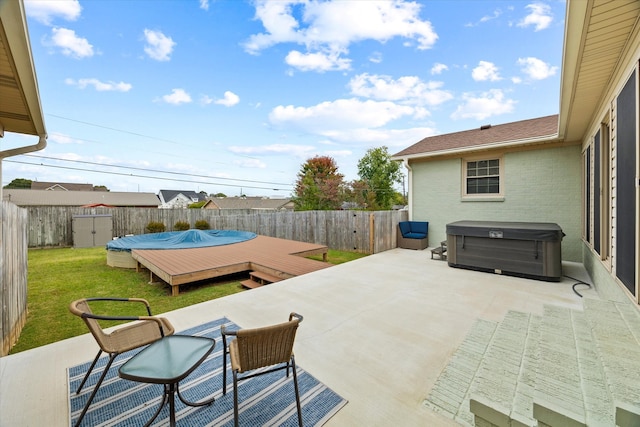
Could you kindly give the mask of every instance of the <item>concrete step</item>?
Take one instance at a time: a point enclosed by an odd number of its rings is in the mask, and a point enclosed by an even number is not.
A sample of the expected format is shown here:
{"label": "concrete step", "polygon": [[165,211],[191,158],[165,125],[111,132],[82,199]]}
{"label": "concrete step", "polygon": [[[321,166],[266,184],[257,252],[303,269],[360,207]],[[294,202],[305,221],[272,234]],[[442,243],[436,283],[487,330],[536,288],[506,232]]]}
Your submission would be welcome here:
{"label": "concrete step", "polygon": [[455,420],[462,425],[473,426],[473,417],[469,409],[469,394],[471,385],[496,329],[498,323],[484,320],[477,320],[440,375],[426,400],[424,401],[424,405],[432,410]]}
{"label": "concrete step", "polygon": [[536,422],[533,416],[532,406],[536,375],[539,327],[541,322],[540,316],[511,311],[498,326],[488,349],[482,361],[471,391],[470,409],[474,416],[475,425],[483,425],[509,427],[517,425],[526,426],[535,426]]}
{"label": "concrete step", "polygon": [[444,414],[464,425],[487,427],[556,427],[614,426],[627,427],[640,426],[640,309],[630,302],[608,301],[584,298],[584,311],[549,305],[545,307],[542,316],[510,311],[499,324],[479,321],[464,341],[438,379],[425,403],[427,407]]}

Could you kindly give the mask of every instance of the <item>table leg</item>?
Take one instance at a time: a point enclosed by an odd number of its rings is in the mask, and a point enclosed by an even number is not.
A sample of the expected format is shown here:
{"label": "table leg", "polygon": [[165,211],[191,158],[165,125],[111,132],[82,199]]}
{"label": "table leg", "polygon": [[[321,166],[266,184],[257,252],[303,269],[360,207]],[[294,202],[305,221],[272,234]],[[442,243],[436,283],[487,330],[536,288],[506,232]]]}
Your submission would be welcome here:
{"label": "table leg", "polygon": [[179,388],[179,384],[176,384],[176,391],[179,398],[184,404],[189,406],[196,407],[204,406],[212,404],[215,400],[215,397],[210,397],[212,398],[199,402],[192,402],[185,399],[184,399],[180,393]]}
{"label": "table leg", "polygon": [[147,422],[144,426],[145,427],[149,427],[159,414],[167,401],[168,394],[167,385],[163,385],[164,389],[162,400],[159,405],[158,408],[154,414]]}
{"label": "table leg", "polygon": [[175,412],[175,392],[174,388],[178,385],[173,383],[169,385],[169,397],[168,395],[169,403],[170,423],[170,427],[175,427],[176,425]]}

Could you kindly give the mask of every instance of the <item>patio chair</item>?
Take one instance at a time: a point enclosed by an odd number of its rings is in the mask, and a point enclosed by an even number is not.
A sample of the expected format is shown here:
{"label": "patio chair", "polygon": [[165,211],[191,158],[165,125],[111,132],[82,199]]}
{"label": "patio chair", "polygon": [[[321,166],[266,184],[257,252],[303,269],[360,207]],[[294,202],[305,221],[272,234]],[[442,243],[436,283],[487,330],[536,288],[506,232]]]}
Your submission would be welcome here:
{"label": "patio chair", "polygon": [[[149,344],[163,337],[174,334],[174,328],[166,318],[152,316],[150,305],[146,300],[138,298],[88,298],[76,300],[69,305],[70,312],[83,320],[99,346],[99,351],[75,393],[79,394],[101,355],[103,351],[109,354],[109,359],[82,412],[74,426],[80,425],[91,403],[116,357],[120,354]],[[143,304],[146,308],[147,316],[118,316],[98,315],[93,313],[89,304],[93,301],[107,301]],[[132,323],[108,333],[103,330],[98,320],[115,321],[129,320],[138,322]]]}
{"label": "patio chair", "polygon": [[[226,386],[227,354],[230,356],[233,379],[234,403],[234,425],[238,427],[238,394],[237,389],[239,381],[280,370],[286,369],[286,376],[289,377],[289,369],[292,368],[299,426],[303,426],[299,391],[293,347],[295,336],[299,323],[303,320],[302,316],[296,313],[290,313],[288,322],[254,329],[227,330],[223,324],[220,328],[223,341],[223,364],[224,368],[223,385],[223,394],[226,394]],[[271,368],[269,369],[238,376],[249,371],[253,371],[262,368]],[[228,344],[227,336],[236,336]]]}

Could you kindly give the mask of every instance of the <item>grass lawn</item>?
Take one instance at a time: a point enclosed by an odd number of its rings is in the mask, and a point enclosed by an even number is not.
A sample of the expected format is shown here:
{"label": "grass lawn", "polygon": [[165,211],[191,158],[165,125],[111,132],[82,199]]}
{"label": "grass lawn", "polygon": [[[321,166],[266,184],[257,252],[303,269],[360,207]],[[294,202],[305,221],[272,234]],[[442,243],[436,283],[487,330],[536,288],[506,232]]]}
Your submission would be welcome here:
{"label": "grass lawn", "polygon": [[[77,299],[89,297],[134,297],[143,298],[149,301],[154,314],[159,314],[246,290],[240,284],[240,280],[246,279],[246,275],[229,276],[190,285],[182,285],[178,296],[172,298],[170,286],[164,283],[158,284],[148,284],[149,275],[148,271],[137,272],[133,270],[108,267],[106,263],[106,250],[102,247],[83,249],[66,248],[60,249],[30,249],[28,256],[28,314],[26,324],[17,343],[10,352],[12,354],[89,332],[83,322],[68,311],[69,303]],[[365,254],[329,250],[328,259],[331,264],[338,264],[366,256]],[[120,303],[112,307],[142,308],[142,311],[127,314],[145,315],[143,306]],[[309,258],[321,260],[322,256]],[[110,314],[126,314],[111,311]]]}

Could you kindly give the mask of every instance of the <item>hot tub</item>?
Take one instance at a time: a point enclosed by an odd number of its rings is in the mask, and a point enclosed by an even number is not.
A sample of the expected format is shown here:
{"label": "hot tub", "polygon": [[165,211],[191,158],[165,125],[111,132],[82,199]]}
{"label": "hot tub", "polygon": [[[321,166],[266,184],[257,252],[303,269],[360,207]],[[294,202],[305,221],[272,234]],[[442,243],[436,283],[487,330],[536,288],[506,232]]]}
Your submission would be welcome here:
{"label": "hot tub", "polygon": [[550,223],[471,221],[459,221],[446,225],[448,263],[450,267],[464,268],[549,281],[560,281],[562,276],[561,255],[561,242],[564,234],[558,224]]}

